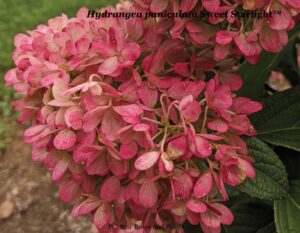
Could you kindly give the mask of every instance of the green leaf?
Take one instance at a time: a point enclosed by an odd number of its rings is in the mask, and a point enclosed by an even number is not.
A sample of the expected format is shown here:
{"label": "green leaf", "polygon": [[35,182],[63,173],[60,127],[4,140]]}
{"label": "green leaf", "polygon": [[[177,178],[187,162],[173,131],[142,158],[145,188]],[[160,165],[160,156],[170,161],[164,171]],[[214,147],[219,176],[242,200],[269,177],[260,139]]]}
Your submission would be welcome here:
{"label": "green leaf", "polygon": [[298,180],[299,181],[294,181],[290,183],[291,189],[288,197],[282,200],[276,200],[274,203],[274,210],[275,220],[277,231],[279,233],[299,233],[300,227],[300,181]]}
{"label": "green leaf", "polygon": [[[231,209],[234,215],[234,222],[229,226],[225,226],[226,233],[252,233],[256,232],[263,233],[273,233],[276,231],[270,231],[272,226],[268,226],[273,224],[273,213],[272,206],[266,205],[261,203],[251,202],[242,203],[244,202],[239,202],[231,207]],[[274,230],[274,225],[273,228]]]}
{"label": "green leaf", "polygon": [[242,77],[244,81],[244,84],[242,88],[239,92],[239,96],[245,96],[257,100],[263,98],[264,86],[264,82],[268,79],[270,71],[276,67],[285,54],[290,54],[294,42],[298,35],[300,27],[299,23],[294,29],[289,32],[289,39],[288,43],[284,49],[280,53],[262,52],[259,62],[256,64],[251,64],[247,62],[242,63],[240,67],[238,72]]}
{"label": "green leaf", "polygon": [[284,166],[278,157],[271,148],[261,141],[255,138],[251,138],[246,140],[250,155],[252,155],[255,160],[254,166],[256,170],[256,177],[252,180],[248,179],[239,186],[239,190],[245,192],[251,196],[256,197],[261,199],[274,200],[279,199],[287,195],[288,185],[287,175]]}
{"label": "green leaf", "polygon": [[251,116],[251,121],[255,127],[257,131],[257,137],[262,140],[269,143],[279,146],[281,146],[300,151],[300,86],[298,86],[283,92],[278,93],[263,100],[262,103],[264,107],[263,110]]}

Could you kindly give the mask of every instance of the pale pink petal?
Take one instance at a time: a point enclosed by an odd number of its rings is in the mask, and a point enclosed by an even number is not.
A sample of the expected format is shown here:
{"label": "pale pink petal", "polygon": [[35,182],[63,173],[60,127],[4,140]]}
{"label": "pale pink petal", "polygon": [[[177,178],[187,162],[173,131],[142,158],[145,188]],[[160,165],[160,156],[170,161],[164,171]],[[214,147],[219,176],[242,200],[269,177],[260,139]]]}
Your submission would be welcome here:
{"label": "pale pink petal", "polygon": [[146,170],[152,167],[158,160],[160,156],[160,152],[156,151],[150,151],[152,152],[147,152],[141,155],[135,162],[135,168],[139,170]]}
{"label": "pale pink petal", "polygon": [[128,105],[114,106],[113,109],[115,112],[122,116],[129,117],[136,117],[140,116],[143,112],[143,108],[136,104],[130,104],[132,105]]}
{"label": "pale pink petal", "polygon": [[64,174],[68,167],[69,163],[69,162],[64,156],[63,159],[59,160],[57,164],[55,166],[52,173],[52,180],[54,181],[58,181]]}
{"label": "pale pink petal", "polygon": [[110,57],[106,59],[105,60],[99,67],[98,72],[104,75],[109,75],[115,72],[118,68],[119,62],[116,56],[112,56],[114,57]]}

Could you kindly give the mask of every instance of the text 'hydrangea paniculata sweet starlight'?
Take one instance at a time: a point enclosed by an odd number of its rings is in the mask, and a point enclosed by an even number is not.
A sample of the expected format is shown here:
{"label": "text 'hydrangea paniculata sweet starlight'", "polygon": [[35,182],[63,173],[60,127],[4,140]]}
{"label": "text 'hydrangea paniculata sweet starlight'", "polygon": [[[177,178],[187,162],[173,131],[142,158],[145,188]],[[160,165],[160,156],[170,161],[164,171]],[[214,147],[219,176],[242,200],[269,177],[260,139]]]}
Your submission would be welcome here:
{"label": "text 'hydrangea paniculata sweet starlight'", "polygon": [[[24,97],[14,103],[14,108],[20,112],[19,123],[32,121],[32,126],[25,131],[25,142],[32,145],[32,157],[34,161],[42,162],[51,173],[53,181],[58,185],[61,200],[73,204],[72,216],[90,214],[99,232],[127,232],[119,229],[108,229],[109,224],[126,225],[138,223],[144,226],[164,226],[168,224],[181,224],[185,221],[200,225],[204,233],[220,232],[221,224],[230,225],[234,219],[231,212],[222,202],[229,200],[225,185],[236,186],[246,179],[255,177],[254,162],[241,136],[253,136],[256,132],[247,116],[262,109],[261,104],[244,97],[239,97],[234,93],[242,87],[242,80],[234,71],[234,67],[243,55],[251,63],[256,63],[262,50],[277,52],[287,43],[287,31],[295,25],[294,17],[300,9],[299,1],[287,0],[270,1],[256,0],[236,0],[232,1],[210,0],[137,0],[123,2],[114,7],[107,7],[108,11],[145,12],[180,11],[185,12],[206,10],[213,12],[240,10],[282,10],[282,18],[276,15],[270,19],[211,18],[207,19],[189,18],[162,19],[158,18],[133,18],[126,20],[119,18],[102,18],[98,20],[87,17],[88,9],[80,9],[76,18],[69,19],[64,15],[49,20],[47,25],[40,25],[33,31],[15,36],[14,43],[16,48],[12,56],[16,66],[5,74],[5,80]],[[159,232],[153,228],[144,228],[137,232]],[[162,231],[165,232],[183,232],[182,228]]]}

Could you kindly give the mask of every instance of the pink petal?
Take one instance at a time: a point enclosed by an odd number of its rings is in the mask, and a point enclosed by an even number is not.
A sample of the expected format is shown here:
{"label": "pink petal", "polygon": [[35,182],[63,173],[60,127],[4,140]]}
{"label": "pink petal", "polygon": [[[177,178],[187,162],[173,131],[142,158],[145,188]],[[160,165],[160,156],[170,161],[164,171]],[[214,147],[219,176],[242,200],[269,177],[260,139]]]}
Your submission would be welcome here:
{"label": "pink petal", "polygon": [[96,226],[100,229],[106,225],[108,224],[112,224],[114,220],[113,213],[111,208],[109,204],[110,203],[107,203],[103,202],[98,208],[95,213],[94,216],[93,221]]}
{"label": "pink petal", "polygon": [[64,156],[62,159],[58,161],[58,162],[55,166],[52,173],[52,179],[53,181],[57,181],[63,176],[67,169],[68,168],[69,162]]}
{"label": "pink petal", "polygon": [[109,172],[107,163],[106,158],[106,156],[102,154],[98,155],[94,155],[95,159],[92,159],[88,158],[88,161],[86,165],[86,170],[87,174],[91,175],[95,175],[104,176]]}
{"label": "pink petal", "polygon": [[201,221],[207,226],[213,228],[218,228],[220,225],[220,216],[219,216],[213,212],[209,210],[204,213],[201,213]]}
{"label": "pink petal", "polygon": [[198,213],[203,213],[207,210],[207,206],[201,201],[194,198],[192,198],[185,204],[186,208],[193,212]]}
{"label": "pink petal", "polygon": [[121,53],[123,58],[124,58],[125,61],[135,61],[140,55],[141,51],[140,47],[137,43],[133,42],[129,43],[128,43],[124,49],[123,49]]}
{"label": "pink petal", "polygon": [[250,121],[246,115],[237,115],[232,118],[232,122],[229,123],[229,126],[232,128],[241,132],[247,132],[249,129],[251,125]]}
{"label": "pink petal", "polygon": [[212,203],[211,206],[218,210],[221,214],[220,219],[221,223],[224,224],[228,225],[232,224],[234,217],[232,213],[229,208],[228,209],[225,205],[218,203]]}
{"label": "pink petal", "polygon": [[198,225],[200,222],[199,213],[197,213],[193,212],[188,209],[187,208],[186,217],[190,224],[194,225]]}
{"label": "pink petal", "polygon": [[73,128],[74,130],[78,130],[82,128],[82,124],[83,112],[81,108],[77,106],[72,106],[74,107],[71,107],[66,110],[64,118],[67,125],[69,127]]}
{"label": "pink petal", "polygon": [[153,12],[157,13],[162,12],[166,9],[169,3],[169,1],[163,0],[153,0],[151,3],[150,7],[150,11]]}
{"label": "pink petal", "polygon": [[182,175],[174,177],[173,185],[175,197],[178,197],[182,200],[186,200],[187,199],[191,196],[193,189],[193,181],[191,176],[187,173],[183,173]]}
{"label": "pink petal", "polygon": [[143,36],[144,32],[143,24],[142,23],[142,19],[136,18],[130,18],[128,21],[127,25],[127,29],[130,37],[135,41],[137,41]]}
{"label": "pink petal", "polygon": [[180,75],[184,77],[189,77],[191,75],[189,69],[189,64],[187,63],[177,63],[172,67],[174,68],[174,72],[175,72]]}
{"label": "pink petal", "polygon": [[60,185],[59,189],[59,193],[60,199],[64,202],[69,203],[74,200],[76,196],[80,193],[80,188],[78,184],[77,184],[72,180]]}
{"label": "pink petal", "polygon": [[232,42],[234,37],[234,33],[230,31],[218,31],[216,34],[216,41],[217,43],[222,45],[226,45]]}
{"label": "pink petal", "polygon": [[135,162],[135,168],[139,170],[146,170],[150,168],[156,163],[160,156],[160,152],[156,151],[150,151],[152,152],[147,152],[141,155]]}
{"label": "pink petal", "polygon": [[220,61],[224,59],[229,55],[230,51],[230,47],[227,45],[222,45],[216,44],[216,45],[213,51],[214,58],[218,61]]}
{"label": "pink petal", "polygon": [[106,59],[105,60],[100,66],[98,70],[98,72],[104,75],[109,75],[115,72],[118,68],[119,62],[116,56],[112,56],[114,57],[110,57]]}
{"label": "pink petal", "polygon": [[[272,5],[270,9],[273,13],[271,18],[269,21],[269,27],[274,30],[286,30],[289,26],[292,19],[291,13],[286,10],[285,7],[282,6],[277,2],[273,4]],[[280,14],[278,13],[276,12],[280,12]]]}
{"label": "pink petal", "polygon": [[198,0],[183,0],[182,2],[181,0],[180,9],[180,10],[184,12],[188,12],[192,10],[196,5],[198,2]]}
{"label": "pink petal", "polygon": [[142,185],[139,192],[139,198],[141,205],[145,207],[145,208],[149,208],[153,207],[156,203],[158,198],[158,191],[155,182],[149,181],[147,181],[142,184]]}
{"label": "pink petal", "polygon": [[221,83],[229,86],[231,90],[235,91],[239,90],[242,86],[243,85],[243,81],[239,75],[231,73],[221,73],[220,78]]}
{"label": "pink petal", "polygon": [[235,37],[234,40],[239,49],[244,55],[248,56],[252,56],[257,54],[256,42],[248,42],[246,39],[245,35],[241,33],[240,35]]}
{"label": "pink petal", "polygon": [[107,106],[100,106],[86,113],[83,118],[83,130],[86,132],[90,132],[97,128],[101,121],[105,112],[109,107]]}
{"label": "pink petal", "polygon": [[217,132],[223,133],[227,131],[228,130],[228,126],[225,122],[220,119],[216,119],[214,120],[209,122],[208,124],[208,128],[212,130],[219,131]]}
{"label": "pink petal", "polygon": [[194,100],[192,95],[188,95],[181,100],[179,104],[179,109],[182,114],[186,120],[191,121],[189,122],[194,122],[198,120],[201,113],[201,108],[198,102]]}
{"label": "pink petal", "polygon": [[187,149],[187,141],[185,135],[178,137],[172,140],[168,143],[167,152],[168,158],[172,160],[184,155]]}
{"label": "pink petal", "polygon": [[196,156],[201,158],[210,156],[212,152],[212,149],[208,141],[202,137],[198,135],[196,135],[195,138],[195,144],[197,151]]}
{"label": "pink petal", "polygon": [[115,54],[115,50],[106,43],[106,42],[100,40],[98,41],[94,41],[92,45],[92,48],[102,56],[105,57],[110,57],[114,55]]}
{"label": "pink petal", "polygon": [[154,107],[156,105],[158,98],[158,92],[156,88],[149,88],[147,83],[143,82],[139,90],[139,94],[140,98],[145,105],[149,107]]}
{"label": "pink petal", "polygon": [[101,127],[101,131],[107,140],[112,141],[117,137],[117,132],[122,128],[126,126],[126,124],[119,115],[117,115],[114,111],[110,110],[107,110],[104,115],[102,120]]}
{"label": "pink petal", "polygon": [[137,132],[141,132],[149,130],[150,126],[147,124],[143,123],[139,123],[139,124],[134,125],[133,130]]}
{"label": "pink petal", "polygon": [[77,138],[76,134],[71,130],[69,129],[65,129],[61,131],[55,136],[53,143],[54,145],[57,149],[61,149],[63,150],[71,148],[75,143]]}
{"label": "pink petal", "polygon": [[114,200],[118,197],[120,190],[120,179],[115,176],[111,176],[103,182],[101,186],[100,195],[101,199],[106,200],[104,201],[110,202]]}
{"label": "pink petal", "polygon": [[201,231],[202,229],[203,233],[221,233],[221,226],[214,228],[212,228],[206,225],[201,221],[200,220]]}
{"label": "pink petal", "polygon": [[232,108],[234,112],[235,112],[238,114],[242,114],[249,115],[256,112],[260,111],[263,107],[262,104],[256,101],[252,101],[251,99],[244,97],[236,97],[233,102]]}
{"label": "pink petal", "polygon": [[194,189],[194,193],[197,198],[201,198],[205,196],[209,193],[212,188],[213,184],[213,178],[211,172],[210,173],[209,171],[202,175],[201,175],[195,184]]}
{"label": "pink petal", "polygon": [[122,116],[129,117],[136,117],[140,116],[143,112],[143,110],[139,105],[135,104],[130,104],[132,105],[128,105],[114,106],[113,109],[115,112]]}
{"label": "pink petal", "polygon": [[[264,27],[261,31],[259,35],[259,41],[262,47],[266,50],[272,52],[279,52],[283,48],[283,44],[277,32],[273,30],[268,27]],[[272,40],[269,39],[272,38]]]}
{"label": "pink petal", "polygon": [[120,156],[124,159],[131,159],[135,156],[138,151],[138,147],[135,142],[132,141],[128,144],[122,144],[120,148]]}
{"label": "pink petal", "polygon": [[248,177],[253,179],[254,177],[255,179],[256,173],[256,172],[252,165],[252,164],[247,161],[243,159],[239,159],[240,164],[242,165],[246,173],[246,174]]}
{"label": "pink petal", "polygon": [[287,0],[287,3],[291,6],[297,9],[300,9],[300,2],[299,1],[291,0]]}
{"label": "pink petal", "polygon": [[101,203],[99,199],[95,197],[91,197],[86,200],[78,205],[79,206],[74,206],[71,213],[71,216],[75,218],[81,215],[85,215],[90,213],[100,205]]}
{"label": "pink petal", "polygon": [[213,12],[218,12],[218,11],[220,7],[220,0],[202,0],[203,7],[208,11]]}

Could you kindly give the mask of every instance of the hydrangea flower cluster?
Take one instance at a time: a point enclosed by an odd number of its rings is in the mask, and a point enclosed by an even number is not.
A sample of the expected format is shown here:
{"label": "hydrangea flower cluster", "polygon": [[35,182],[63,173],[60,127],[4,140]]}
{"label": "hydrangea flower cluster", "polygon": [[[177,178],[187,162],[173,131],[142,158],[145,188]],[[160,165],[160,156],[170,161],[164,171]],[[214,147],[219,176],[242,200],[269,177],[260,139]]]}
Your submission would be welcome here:
{"label": "hydrangea flower cluster", "polygon": [[[246,9],[281,9],[285,17],[259,20],[227,19],[150,19],[132,18],[128,20],[117,18],[102,18],[98,20],[87,18],[88,10],[84,8],[80,9],[76,18],[69,19],[64,15],[49,20],[47,25],[40,25],[28,35],[19,34],[14,38],[15,50],[12,57],[17,66],[6,73],[5,79],[23,98],[14,102],[14,108],[20,112],[19,123],[32,121],[32,126],[25,131],[25,142],[32,145],[32,157],[34,161],[42,162],[52,174],[52,179],[59,187],[59,194],[62,201],[73,204],[72,216],[90,214],[99,232],[127,232],[109,228],[110,224],[129,225],[136,223],[145,226],[165,226],[169,224],[181,224],[186,220],[193,224],[199,224],[204,232],[219,233],[221,224],[232,224],[233,214],[222,202],[229,199],[224,185],[237,186],[247,178],[255,178],[254,162],[241,136],[253,136],[256,132],[247,116],[262,109],[261,104],[244,97],[239,97],[234,93],[242,87],[242,79],[234,73],[234,67],[242,55],[251,62],[256,62],[262,49],[278,52],[287,41],[286,30],[292,28],[295,22],[292,17],[300,8],[298,1],[288,0],[275,1],[245,0],[241,1],[199,0],[136,0],[121,2],[116,8],[108,7],[109,11],[161,12],[167,10],[188,12],[202,10],[218,12],[234,10],[239,7]],[[166,232],[183,232],[182,228],[177,228]],[[150,232],[147,227],[138,232]]]}

